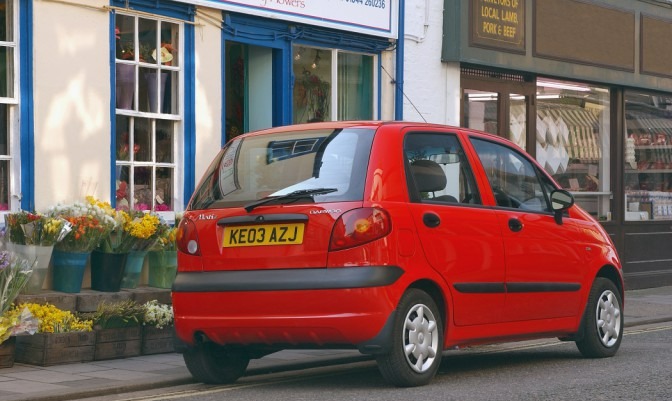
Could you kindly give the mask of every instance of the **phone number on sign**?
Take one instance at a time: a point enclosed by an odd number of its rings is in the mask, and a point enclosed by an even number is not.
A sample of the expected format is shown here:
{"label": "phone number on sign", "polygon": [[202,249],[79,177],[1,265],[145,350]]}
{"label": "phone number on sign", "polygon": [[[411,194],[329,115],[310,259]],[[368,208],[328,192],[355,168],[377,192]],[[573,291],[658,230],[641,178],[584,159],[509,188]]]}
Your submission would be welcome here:
{"label": "phone number on sign", "polygon": [[386,7],[386,3],[385,0],[341,0],[349,3],[358,4],[362,4],[365,6],[384,9]]}

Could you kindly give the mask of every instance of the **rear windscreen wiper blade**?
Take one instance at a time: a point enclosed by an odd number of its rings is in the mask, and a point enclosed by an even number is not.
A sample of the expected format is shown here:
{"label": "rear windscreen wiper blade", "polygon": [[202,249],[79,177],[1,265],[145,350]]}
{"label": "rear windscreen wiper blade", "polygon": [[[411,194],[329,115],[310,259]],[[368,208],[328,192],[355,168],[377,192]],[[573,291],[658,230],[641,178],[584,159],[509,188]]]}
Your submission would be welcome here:
{"label": "rear windscreen wiper blade", "polygon": [[321,195],[331,193],[339,190],[335,188],[315,188],[313,189],[309,189],[297,190],[284,195],[274,196],[263,198],[248,204],[244,208],[248,213],[258,206],[275,201],[286,199],[294,199],[306,197],[311,197],[317,195]]}

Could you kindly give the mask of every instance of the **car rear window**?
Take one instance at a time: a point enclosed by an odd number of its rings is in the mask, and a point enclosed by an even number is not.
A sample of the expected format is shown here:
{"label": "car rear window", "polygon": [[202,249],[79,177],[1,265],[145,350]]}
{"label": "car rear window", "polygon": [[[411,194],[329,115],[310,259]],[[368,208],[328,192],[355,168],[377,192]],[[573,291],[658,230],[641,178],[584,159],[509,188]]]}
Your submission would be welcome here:
{"label": "car rear window", "polygon": [[245,206],[254,201],[270,197],[279,197],[296,191],[322,189],[334,189],[328,193],[297,199],[296,202],[314,201],[319,202],[354,201],[363,199],[365,175],[375,130],[367,128],[348,128],[342,129],[291,131],[242,137],[229,142],[216,157],[196,189],[188,209],[207,209]]}

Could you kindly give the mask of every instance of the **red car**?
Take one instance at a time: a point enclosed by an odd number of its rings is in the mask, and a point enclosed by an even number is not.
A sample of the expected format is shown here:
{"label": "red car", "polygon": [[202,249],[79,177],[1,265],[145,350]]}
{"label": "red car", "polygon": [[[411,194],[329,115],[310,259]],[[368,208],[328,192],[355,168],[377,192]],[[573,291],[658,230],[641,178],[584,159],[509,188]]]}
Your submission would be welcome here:
{"label": "red car", "polygon": [[576,342],[580,353],[588,357],[609,357],[617,352],[623,335],[623,284],[621,262],[606,232],[520,148],[500,137],[461,128],[408,122],[334,122],[282,127],[241,135],[227,144],[216,157],[197,187],[180,224],[178,236],[178,273],[172,290],[176,331],[187,367],[197,380],[207,383],[229,383],[243,375],[250,359],[288,348],[353,348],[375,356],[384,379],[397,386],[415,386],[429,383],[439,367],[443,352],[451,347],[552,336]]}

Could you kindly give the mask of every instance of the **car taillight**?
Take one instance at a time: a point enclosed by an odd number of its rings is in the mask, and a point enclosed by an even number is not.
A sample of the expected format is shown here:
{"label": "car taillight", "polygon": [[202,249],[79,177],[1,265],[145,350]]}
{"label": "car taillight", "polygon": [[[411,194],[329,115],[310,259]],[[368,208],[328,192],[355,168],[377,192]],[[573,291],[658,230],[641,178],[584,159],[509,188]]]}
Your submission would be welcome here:
{"label": "car taillight", "polygon": [[177,248],[182,252],[192,255],[200,255],[199,242],[195,223],[188,218],[184,217],[181,220],[177,230],[176,241]]}
{"label": "car taillight", "polygon": [[391,232],[391,220],[388,213],[384,210],[379,208],[362,208],[348,211],[339,217],[335,223],[330,242],[330,251],[345,249],[364,244],[381,238],[387,235]]}

